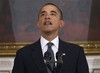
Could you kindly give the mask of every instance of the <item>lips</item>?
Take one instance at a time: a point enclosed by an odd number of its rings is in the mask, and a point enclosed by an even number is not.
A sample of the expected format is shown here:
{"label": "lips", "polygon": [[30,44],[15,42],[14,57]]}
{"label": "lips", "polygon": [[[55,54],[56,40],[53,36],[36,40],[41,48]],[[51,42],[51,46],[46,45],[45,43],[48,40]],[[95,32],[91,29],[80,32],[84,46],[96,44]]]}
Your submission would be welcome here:
{"label": "lips", "polygon": [[46,21],[45,20],[44,25],[52,25],[52,22],[50,21]]}

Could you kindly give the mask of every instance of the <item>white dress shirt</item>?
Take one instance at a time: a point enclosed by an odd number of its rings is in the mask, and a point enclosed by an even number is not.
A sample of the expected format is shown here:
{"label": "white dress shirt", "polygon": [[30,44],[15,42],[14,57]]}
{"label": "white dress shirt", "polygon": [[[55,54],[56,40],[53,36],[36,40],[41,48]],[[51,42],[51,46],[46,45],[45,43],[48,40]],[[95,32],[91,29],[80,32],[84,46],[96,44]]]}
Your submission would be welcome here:
{"label": "white dress shirt", "polygon": [[41,36],[40,42],[41,44],[43,56],[45,55],[43,54],[47,51],[48,47],[47,44],[48,42],[52,42],[54,45],[52,47],[52,51],[53,49],[55,61],[57,61],[56,56],[56,54],[58,50],[59,40],[58,36],[54,39],[51,41],[46,40],[46,39]]}

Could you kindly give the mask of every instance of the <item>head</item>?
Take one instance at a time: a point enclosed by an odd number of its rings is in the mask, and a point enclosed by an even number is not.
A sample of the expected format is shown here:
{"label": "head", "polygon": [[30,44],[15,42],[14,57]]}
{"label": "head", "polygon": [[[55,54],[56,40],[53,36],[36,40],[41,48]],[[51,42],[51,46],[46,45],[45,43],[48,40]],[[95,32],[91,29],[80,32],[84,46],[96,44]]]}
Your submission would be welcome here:
{"label": "head", "polygon": [[43,33],[58,33],[59,29],[64,25],[63,17],[61,9],[56,5],[52,3],[48,3],[44,5],[43,5],[40,10],[38,16],[38,26]]}
{"label": "head", "polygon": [[51,5],[55,6],[58,10],[60,14],[60,19],[63,20],[63,14],[61,9],[56,5],[52,3],[47,3],[43,5],[40,10],[38,14],[38,18],[39,20],[39,16],[41,11],[43,7],[47,5]]}

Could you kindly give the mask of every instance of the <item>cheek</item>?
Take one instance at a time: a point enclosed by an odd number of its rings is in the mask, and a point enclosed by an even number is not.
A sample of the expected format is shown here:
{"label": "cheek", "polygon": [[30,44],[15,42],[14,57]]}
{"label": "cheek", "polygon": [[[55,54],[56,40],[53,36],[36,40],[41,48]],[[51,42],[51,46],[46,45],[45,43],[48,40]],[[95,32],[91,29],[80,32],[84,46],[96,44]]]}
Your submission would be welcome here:
{"label": "cheek", "polygon": [[37,25],[39,29],[40,27],[41,29],[41,24],[42,26],[40,19]]}
{"label": "cheek", "polygon": [[43,23],[44,22],[40,19],[38,23],[38,24],[40,27]]}

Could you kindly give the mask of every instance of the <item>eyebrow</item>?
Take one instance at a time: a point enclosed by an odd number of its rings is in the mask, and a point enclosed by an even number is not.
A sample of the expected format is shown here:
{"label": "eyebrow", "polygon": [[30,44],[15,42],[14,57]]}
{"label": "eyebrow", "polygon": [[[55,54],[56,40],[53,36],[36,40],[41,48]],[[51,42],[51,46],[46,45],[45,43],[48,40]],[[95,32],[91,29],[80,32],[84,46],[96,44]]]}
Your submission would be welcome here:
{"label": "eyebrow", "polygon": [[51,12],[55,13],[56,15],[57,13],[57,12],[53,10]]}
{"label": "eyebrow", "polygon": [[40,14],[47,12],[45,11],[41,11]]}
{"label": "eyebrow", "polygon": [[[49,11],[54,13],[57,14],[57,12],[53,10],[51,11]],[[45,13],[47,12],[45,11],[41,11],[40,14]]]}

